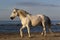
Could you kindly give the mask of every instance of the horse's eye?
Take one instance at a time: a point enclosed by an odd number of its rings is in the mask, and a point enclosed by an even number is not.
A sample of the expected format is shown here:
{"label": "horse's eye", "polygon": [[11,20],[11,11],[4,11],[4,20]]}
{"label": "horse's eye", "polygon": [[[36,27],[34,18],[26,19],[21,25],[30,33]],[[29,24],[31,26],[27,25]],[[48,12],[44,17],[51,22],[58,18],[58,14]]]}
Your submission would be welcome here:
{"label": "horse's eye", "polygon": [[14,11],[13,13],[15,13]]}

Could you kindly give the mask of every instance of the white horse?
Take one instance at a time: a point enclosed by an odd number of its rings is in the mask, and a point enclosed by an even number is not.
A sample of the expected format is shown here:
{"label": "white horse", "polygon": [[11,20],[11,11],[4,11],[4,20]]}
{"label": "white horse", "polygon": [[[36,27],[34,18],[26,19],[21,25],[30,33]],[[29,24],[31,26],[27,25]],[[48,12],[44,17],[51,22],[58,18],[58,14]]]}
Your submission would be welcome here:
{"label": "white horse", "polygon": [[41,14],[35,15],[30,14],[24,10],[20,9],[14,8],[11,15],[10,14],[10,18],[13,20],[17,15],[20,19],[22,24],[22,27],[20,29],[20,34],[22,38],[23,36],[22,28],[23,30],[26,26],[27,28],[29,38],[30,36],[31,38],[30,31],[30,27],[33,26],[37,26],[35,27],[39,26],[42,26],[43,28],[43,32],[41,33],[43,36],[43,33],[45,37],[46,35],[46,26],[48,26],[49,31],[52,32],[51,29],[50,25],[51,27],[51,21],[49,17]]}

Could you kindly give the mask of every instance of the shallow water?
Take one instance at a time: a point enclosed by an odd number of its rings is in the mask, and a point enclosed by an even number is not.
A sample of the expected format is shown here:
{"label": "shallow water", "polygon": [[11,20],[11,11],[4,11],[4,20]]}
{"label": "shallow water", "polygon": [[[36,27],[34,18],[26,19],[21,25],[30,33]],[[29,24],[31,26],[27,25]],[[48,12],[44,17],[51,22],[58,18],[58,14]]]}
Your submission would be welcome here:
{"label": "shallow water", "polygon": [[[0,21],[0,32],[9,33],[13,32],[18,33],[19,33],[19,30],[21,26],[21,23],[18,21]],[[31,27],[30,31],[31,29],[31,32],[41,32],[42,31],[42,27],[38,27],[40,26],[36,27]],[[51,26],[52,31],[55,32],[60,32],[60,26],[56,25],[55,26]],[[52,25],[53,24],[60,22],[60,21],[52,21]],[[27,29],[26,28],[22,31],[27,32]],[[48,33],[48,28],[47,31]]]}

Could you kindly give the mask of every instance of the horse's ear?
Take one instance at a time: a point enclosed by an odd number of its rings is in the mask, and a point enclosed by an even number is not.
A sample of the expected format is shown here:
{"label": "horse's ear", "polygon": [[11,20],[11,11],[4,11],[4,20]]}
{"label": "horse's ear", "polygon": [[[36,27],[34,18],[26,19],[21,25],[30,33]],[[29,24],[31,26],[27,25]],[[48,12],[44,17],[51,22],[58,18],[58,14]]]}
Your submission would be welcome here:
{"label": "horse's ear", "polygon": [[19,9],[15,8],[13,9],[16,11]]}
{"label": "horse's ear", "polygon": [[16,11],[16,8],[13,8],[14,11]]}

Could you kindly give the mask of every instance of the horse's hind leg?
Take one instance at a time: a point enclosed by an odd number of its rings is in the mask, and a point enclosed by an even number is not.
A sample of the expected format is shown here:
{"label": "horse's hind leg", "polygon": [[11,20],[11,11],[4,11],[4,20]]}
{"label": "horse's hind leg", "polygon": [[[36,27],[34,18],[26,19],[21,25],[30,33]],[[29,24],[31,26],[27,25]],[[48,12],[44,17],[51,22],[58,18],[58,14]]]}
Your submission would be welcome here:
{"label": "horse's hind leg", "polygon": [[51,25],[48,25],[48,29],[51,34],[53,33],[51,29]]}
{"label": "horse's hind leg", "polygon": [[31,37],[30,33],[30,29],[28,25],[27,24],[28,35],[30,37]]}
{"label": "horse's hind leg", "polygon": [[23,36],[22,29],[26,28],[24,27],[26,26],[22,26],[20,29],[20,34],[22,38]]}
{"label": "horse's hind leg", "polygon": [[51,27],[50,24],[48,28],[50,33],[52,33]]}
{"label": "horse's hind leg", "polygon": [[45,22],[42,22],[43,29],[43,33],[45,37],[46,35],[46,27]]}

